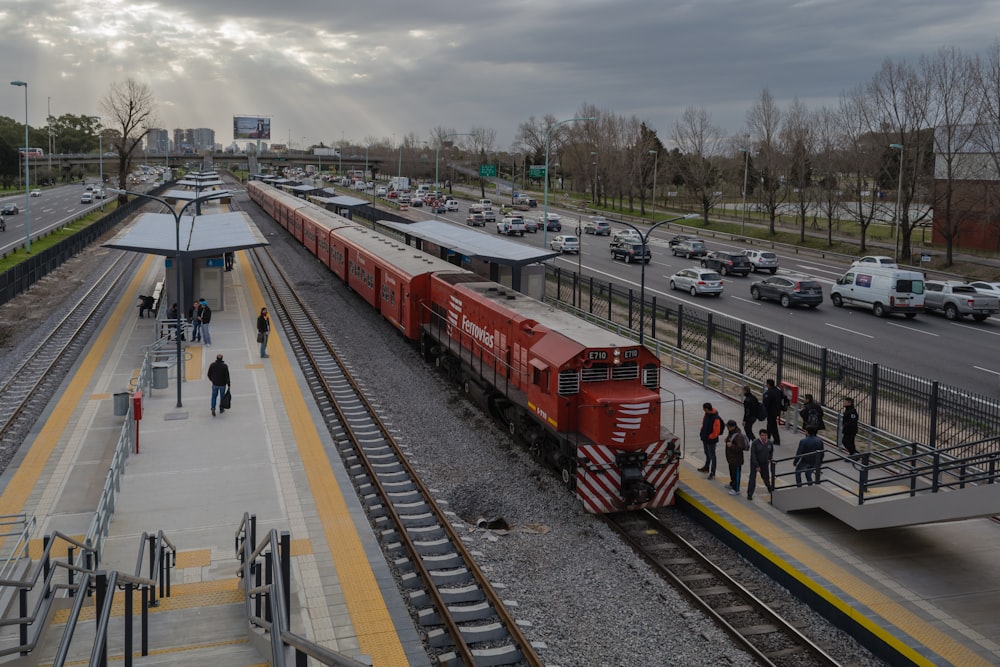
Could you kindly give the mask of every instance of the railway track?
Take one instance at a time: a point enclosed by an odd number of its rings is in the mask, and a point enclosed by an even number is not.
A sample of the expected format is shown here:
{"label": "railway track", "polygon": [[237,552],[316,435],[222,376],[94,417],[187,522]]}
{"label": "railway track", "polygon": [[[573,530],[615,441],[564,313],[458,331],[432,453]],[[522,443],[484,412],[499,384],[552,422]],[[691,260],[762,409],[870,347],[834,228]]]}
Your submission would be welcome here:
{"label": "railway track", "polygon": [[839,664],[786,620],[716,565],[693,545],[677,534],[662,520],[650,512],[637,511],[604,516],[606,520],[644,558],[659,572],[705,612],[760,664],[777,667],[832,666]]}
{"label": "railway track", "polygon": [[4,470],[23,440],[82,351],[89,343],[94,330],[103,324],[109,312],[120,299],[122,279],[133,273],[144,258],[141,254],[121,252],[108,269],[98,277],[93,286],[70,308],[66,314],[0,385],[0,473]]}
{"label": "railway track", "polygon": [[408,463],[398,444],[360,389],[308,307],[301,300],[265,248],[252,251],[255,266],[272,301],[272,313],[282,325],[290,347],[303,372],[359,494],[380,533],[384,549],[393,556],[403,585],[411,590],[408,600],[428,645],[441,664],[542,666],[541,660],[451,524],[454,518],[442,509]]}

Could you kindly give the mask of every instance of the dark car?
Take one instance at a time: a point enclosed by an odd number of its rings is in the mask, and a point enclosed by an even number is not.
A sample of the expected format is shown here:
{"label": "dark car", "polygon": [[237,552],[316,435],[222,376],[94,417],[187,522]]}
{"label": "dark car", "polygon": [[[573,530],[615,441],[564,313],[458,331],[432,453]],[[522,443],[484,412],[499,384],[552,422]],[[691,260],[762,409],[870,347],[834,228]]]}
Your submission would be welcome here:
{"label": "dark car", "polygon": [[814,308],[822,303],[823,297],[821,286],[817,281],[805,277],[787,276],[774,276],[752,283],[750,291],[752,298],[756,300],[766,299],[778,301],[783,307],[787,307],[803,305]]}
{"label": "dark car", "polygon": [[8,203],[3,205],[0,209],[0,214],[5,215],[15,215],[19,213],[19,209],[17,205],[13,203]]}
{"label": "dark car", "polygon": [[706,256],[707,249],[703,240],[695,238],[683,240],[671,247],[671,251],[674,256],[683,256],[689,258]]}
{"label": "dark car", "polygon": [[423,200],[419,198],[413,198],[411,202],[410,201],[410,206],[415,208],[419,208],[423,206]]}
{"label": "dark car", "polygon": [[[613,243],[610,248],[611,254],[613,259],[622,259],[625,263],[637,262],[644,257],[644,262],[649,263],[651,259],[651,252],[648,246],[644,247],[642,243],[637,243],[630,240],[623,239]],[[642,254],[645,249],[645,256]]]}
{"label": "dark car", "polygon": [[706,254],[702,259],[700,263],[702,267],[713,269],[724,276],[732,274],[747,276],[751,272],[752,268],[749,258],[741,254],[722,251],[714,251]]}
{"label": "dark car", "polygon": [[686,234],[679,234],[669,239],[669,246],[672,248],[680,243],[684,241],[695,240],[701,240],[697,236]]}

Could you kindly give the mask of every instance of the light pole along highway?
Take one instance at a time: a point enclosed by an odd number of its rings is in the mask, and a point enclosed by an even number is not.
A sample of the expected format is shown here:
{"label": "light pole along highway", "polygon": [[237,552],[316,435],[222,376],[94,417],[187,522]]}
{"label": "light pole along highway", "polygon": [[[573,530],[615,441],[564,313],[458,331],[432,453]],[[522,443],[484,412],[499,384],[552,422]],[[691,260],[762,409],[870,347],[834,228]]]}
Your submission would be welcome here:
{"label": "light pole along highway", "polygon": [[551,136],[553,131],[560,126],[571,122],[582,121],[596,121],[597,117],[575,117],[554,123],[548,130],[546,136],[544,183],[543,212],[542,224],[543,234],[543,247],[547,247],[548,209],[549,175],[549,163]]}
{"label": "light pole along highway", "polygon": [[[435,192],[440,191],[439,170],[439,156],[441,144],[445,142],[447,139],[455,137],[467,137],[473,135],[470,133],[450,133],[439,138],[437,143],[435,161],[435,179],[434,186]],[[435,220],[438,216],[437,209],[435,209],[433,216]]]}
{"label": "light pole along highway", "polygon": [[647,263],[645,255],[649,237],[653,230],[664,224],[685,219],[698,218],[698,214],[693,213],[664,220],[652,224],[644,234],[633,224],[623,221],[615,221],[632,229],[640,236],[642,243],[642,252],[640,294],[639,325],[639,345],[644,345],[644,327],[645,285],[645,267]]}
{"label": "light pole along highway", "polygon": [[[197,208],[203,202],[230,196],[229,191],[216,191],[191,199],[177,210],[165,199],[149,194],[118,189],[110,189],[115,194],[124,194],[158,202],[166,208],[174,217],[176,226],[175,243],[175,264],[178,313],[177,311],[177,329],[175,333],[177,361],[177,408],[182,407],[183,351],[181,343],[182,293],[182,279],[180,237],[179,233],[181,220],[184,212],[190,205],[195,204]],[[192,217],[192,225],[196,214],[195,213]]]}

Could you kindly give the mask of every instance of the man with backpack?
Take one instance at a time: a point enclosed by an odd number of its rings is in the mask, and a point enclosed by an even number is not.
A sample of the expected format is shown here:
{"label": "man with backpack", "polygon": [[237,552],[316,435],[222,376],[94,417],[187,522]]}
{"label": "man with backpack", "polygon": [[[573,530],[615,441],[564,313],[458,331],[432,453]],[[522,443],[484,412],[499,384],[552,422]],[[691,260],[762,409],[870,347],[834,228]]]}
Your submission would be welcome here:
{"label": "man with backpack", "polygon": [[762,420],[760,415],[763,410],[763,406],[760,400],[758,400],[749,386],[743,386],[743,400],[742,402],[744,410],[742,423],[745,435],[748,442],[753,439],[753,427],[756,422],[766,420],[766,410]]}
{"label": "man with backpack", "polygon": [[749,474],[747,490],[747,499],[752,501],[756,486],[758,472],[765,486],[769,492],[773,490],[772,482],[770,478],[771,462],[773,458],[773,448],[769,440],[769,435],[767,429],[760,429],[758,438],[754,439],[750,446],[749,463]]}
{"label": "man with backpack", "polygon": [[731,419],[726,423],[727,433],[725,440],[725,454],[730,473],[729,495],[738,495],[740,491],[740,483],[744,458],[744,453],[749,447],[747,440],[736,421]]}
{"label": "man with backpack", "polygon": [[703,444],[705,455],[705,465],[699,471],[709,473],[708,479],[714,479],[717,465],[716,448],[722,432],[723,421],[711,403],[707,402],[702,405],[704,413],[700,435]]}
{"label": "man with backpack", "polygon": [[777,421],[781,412],[787,409],[788,400],[784,393],[775,384],[774,379],[766,379],[766,387],[762,399],[766,412],[766,427],[773,443],[776,446],[780,445],[780,434],[778,428]]}

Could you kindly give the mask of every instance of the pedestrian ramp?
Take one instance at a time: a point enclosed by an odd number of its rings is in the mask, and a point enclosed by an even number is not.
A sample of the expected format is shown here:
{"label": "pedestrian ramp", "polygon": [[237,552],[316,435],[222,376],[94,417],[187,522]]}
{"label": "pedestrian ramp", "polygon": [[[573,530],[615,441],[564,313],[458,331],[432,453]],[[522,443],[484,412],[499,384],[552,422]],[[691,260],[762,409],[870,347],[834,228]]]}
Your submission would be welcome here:
{"label": "pedestrian ramp", "polygon": [[915,443],[863,454],[854,458],[827,451],[818,470],[814,471],[816,483],[797,485],[794,474],[794,457],[774,460],[776,487],[772,495],[772,504],[783,511],[822,510],[857,530],[865,530],[961,520],[1000,514],[1000,452],[995,438],[985,441],[939,450]]}

